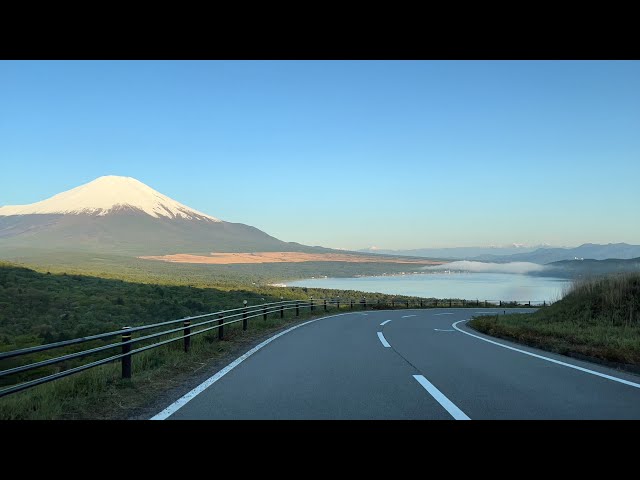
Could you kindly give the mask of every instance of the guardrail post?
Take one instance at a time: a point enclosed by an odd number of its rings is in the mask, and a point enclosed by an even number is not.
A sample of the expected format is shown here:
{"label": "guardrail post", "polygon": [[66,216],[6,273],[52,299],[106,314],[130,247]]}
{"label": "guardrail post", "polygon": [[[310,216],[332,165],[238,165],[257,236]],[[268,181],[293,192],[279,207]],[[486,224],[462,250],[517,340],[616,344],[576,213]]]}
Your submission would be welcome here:
{"label": "guardrail post", "polygon": [[218,339],[222,341],[224,333],[223,316],[224,318],[223,314],[219,314],[219,318],[218,323],[219,327],[218,328]]}
{"label": "guardrail post", "polygon": [[263,307],[263,320],[266,320],[267,318],[267,316],[266,307]]}
{"label": "guardrail post", "polygon": [[244,307],[243,310],[243,330],[247,330],[248,323],[247,316],[247,309],[246,304],[247,306],[247,302],[245,299],[243,302]]}
{"label": "guardrail post", "polygon": [[296,317],[299,316],[299,303],[300,302],[296,301]]}
{"label": "guardrail post", "polygon": [[324,311],[327,311],[327,301],[328,300],[324,299]]}
{"label": "guardrail post", "polygon": [[191,329],[189,328],[191,323],[190,320],[185,320],[183,326],[184,324],[184,350],[187,354],[190,348],[191,337],[188,335],[191,333]]}
{"label": "guardrail post", "polygon": [[[131,355],[127,355],[131,349],[131,344],[127,343],[122,345],[122,354],[126,356],[121,357],[122,375],[121,373],[122,378],[130,379],[132,374],[131,361]],[[131,333],[126,331],[131,327],[123,327],[122,342],[128,342],[131,338]]]}
{"label": "guardrail post", "polygon": [[310,311],[313,311],[314,309],[313,297],[311,297],[310,300]]}
{"label": "guardrail post", "polygon": [[282,319],[284,316],[284,306],[282,303],[280,306],[280,318]]}

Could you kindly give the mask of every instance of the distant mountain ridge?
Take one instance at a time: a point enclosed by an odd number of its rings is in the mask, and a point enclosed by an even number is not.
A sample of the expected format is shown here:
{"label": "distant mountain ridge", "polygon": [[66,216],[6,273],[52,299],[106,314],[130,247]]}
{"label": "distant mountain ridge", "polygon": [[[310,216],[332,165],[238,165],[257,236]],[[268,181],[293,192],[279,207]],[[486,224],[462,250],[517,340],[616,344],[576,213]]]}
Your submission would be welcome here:
{"label": "distant mountain ridge", "polygon": [[588,243],[575,247],[557,247],[543,246],[531,247],[523,246],[501,247],[456,247],[436,249],[432,248],[405,250],[363,249],[359,252],[415,256],[459,260],[468,260],[497,263],[518,262],[527,262],[545,264],[564,260],[583,259],[603,260],[608,259],[629,259],[640,257],[640,245],[632,245],[625,243],[610,243],[605,245]]}
{"label": "distant mountain ridge", "polygon": [[544,264],[566,260],[583,259],[599,260],[614,259],[632,259],[640,256],[640,245],[631,245],[624,243],[606,244],[604,245],[598,244],[587,243],[574,248],[542,248],[531,252],[509,255],[481,255],[473,259],[478,261],[502,263],[520,261]]}
{"label": "distant mountain ridge", "polygon": [[544,270],[530,272],[529,275],[562,277],[571,278],[590,277],[602,275],[635,272],[640,272],[640,257],[628,259],[612,259],[596,260],[592,259],[578,260],[564,260],[550,263],[544,266]]}
{"label": "distant mountain ridge", "polygon": [[488,246],[466,247],[425,248],[402,250],[381,249],[374,247],[357,250],[361,252],[394,255],[400,255],[424,257],[463,260],[470,260],[480,255],[486,255],[490,254],[497,255],[507,255],[519,253],[532,252],[544,246],[545,245],[529,246],[518,244],[514,244],[507,246]]}
{"label": "distant mountain ridge", "polygon": [[130,177],[105,176],[42,201],[28,205],[6,206],[0,207],[0,247],[17,247],[90,251],[131,255],[157,255],[179,253],[239,252],[262,251],[324,252],[333,250],[282,241],[252,226],[224,221],[186,206]]}

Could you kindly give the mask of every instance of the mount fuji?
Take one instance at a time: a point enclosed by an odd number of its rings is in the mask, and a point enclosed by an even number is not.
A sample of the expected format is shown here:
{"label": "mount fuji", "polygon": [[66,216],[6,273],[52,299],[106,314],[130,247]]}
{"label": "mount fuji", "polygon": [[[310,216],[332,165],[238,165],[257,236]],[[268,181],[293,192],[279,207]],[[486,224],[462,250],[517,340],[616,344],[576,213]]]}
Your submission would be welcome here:
{"label": "mount fuji", "polygon": [[271,251],[323,252],[331,250],[318,247],[311,247],[292,242],[284,242],[252,226],[224,221],[189,207],[174,200],[131,177],[113,176],[102,176],[88,183],[58,194],[45,200],[28,205],[0,206],[0,247],[23,247],[43,249],[61,249],[137,255],[156,255],[188,252],[193,253]]}

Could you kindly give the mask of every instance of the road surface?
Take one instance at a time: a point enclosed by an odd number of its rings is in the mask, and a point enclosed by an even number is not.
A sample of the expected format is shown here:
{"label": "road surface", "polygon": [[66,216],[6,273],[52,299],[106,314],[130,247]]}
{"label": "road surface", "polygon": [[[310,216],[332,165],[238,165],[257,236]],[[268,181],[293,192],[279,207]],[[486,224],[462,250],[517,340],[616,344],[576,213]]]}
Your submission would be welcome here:
{"label": "road surface", "polygon": [[640,419],[640,376],[561,356],[483,335],[465,326],[465,320],[481,312],[503,312],[492,308],[462,309],[445,309],[373,311],[347,313],[311,321],[279,336],[219,373],[153,418],[158,419],[430,419],[456,420],[479,419]]}

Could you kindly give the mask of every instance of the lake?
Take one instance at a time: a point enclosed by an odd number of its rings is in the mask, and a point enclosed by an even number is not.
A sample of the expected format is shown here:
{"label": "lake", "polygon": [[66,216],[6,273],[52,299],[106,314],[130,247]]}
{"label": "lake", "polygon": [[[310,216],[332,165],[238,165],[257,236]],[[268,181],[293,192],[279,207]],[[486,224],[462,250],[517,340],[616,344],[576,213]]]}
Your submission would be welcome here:
{"label": "lake", "polygon": [[410,274],[394,276],[359,277],[351,278],[318,278],[287,282],[287,286],[350,290],[400,295],[442,298],[458,298],[470,300],[489,300],[551,302],[559,300],[565,287],[571,282],[560,278],[501,273],[433,273],[431,274]]}

